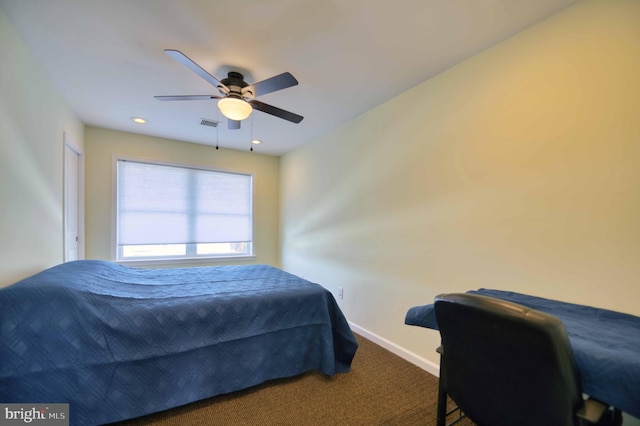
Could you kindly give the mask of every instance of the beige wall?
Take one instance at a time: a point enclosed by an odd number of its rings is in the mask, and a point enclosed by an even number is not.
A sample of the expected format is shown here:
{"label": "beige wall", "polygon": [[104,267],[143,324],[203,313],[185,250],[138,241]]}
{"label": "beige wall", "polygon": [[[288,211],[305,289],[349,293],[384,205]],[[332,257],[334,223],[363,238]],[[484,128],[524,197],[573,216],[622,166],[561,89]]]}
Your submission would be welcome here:
{"label": "beige wall", "polygon": [[[86,177],[85,181],[86,205],[86,258],[91,259],[113,260],[111,247],[113,210],[112,201],[112,183],[115,182],[112,172],[113,158],[119,156],[169,162],[234,171],[254,173],[254,244],[256,256],[255,261],[231,262],[215,262],[215,264],[236,263],[261,263],[279,266],[279,158],[255,153],[224,149],[217,150],[211,146],[199,145],[87,126],[86,131]],[[192,265],[203,266],[203,262]],[[191,266],[183,263],[178,266]]]}
{"label": "beige wall", "polygon": [[437,294],[485,287],[509,290],[640,314],[640,1],[584,1],[365,113],[343,127],[281,158],[282,268],[322,284],[333,291],[343,286],[345,299],[339,301],[349,321],[403,349],[437,364],[438,333],[403,325],[405,313],[412,306],[430,303]]}
{"label": "beige wall", "polygon": [[84,126],[75,115],[30,53],[27,48],[0,10],[0,112],[0,239],[0,288],[63,261],[63,136],[66,131],[67,137],[82,151]]}

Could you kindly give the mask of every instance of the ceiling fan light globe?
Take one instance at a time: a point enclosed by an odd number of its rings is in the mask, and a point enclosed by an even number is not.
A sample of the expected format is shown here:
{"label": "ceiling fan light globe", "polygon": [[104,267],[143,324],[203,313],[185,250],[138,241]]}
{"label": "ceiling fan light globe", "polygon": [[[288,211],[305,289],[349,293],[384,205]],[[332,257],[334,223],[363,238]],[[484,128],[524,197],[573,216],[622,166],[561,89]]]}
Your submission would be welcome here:
{"label": "ceiling fan light globe", "polygon": [[218,101],[218,107],[220,111],[223,115],[229,119],[239,121],[243,120],[249,117],[253,109],[251,105],[245,101],[241,99],[233,98],[224,98]]}

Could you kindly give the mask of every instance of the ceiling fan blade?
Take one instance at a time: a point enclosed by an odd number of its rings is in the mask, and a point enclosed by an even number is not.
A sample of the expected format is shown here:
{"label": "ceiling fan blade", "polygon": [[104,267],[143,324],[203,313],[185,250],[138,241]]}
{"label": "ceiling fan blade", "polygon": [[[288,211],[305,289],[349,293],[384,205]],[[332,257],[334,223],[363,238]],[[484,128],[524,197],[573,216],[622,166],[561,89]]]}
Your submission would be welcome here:
{"label": "ceiling fan blade", "polygon": [[226,94],[230,91],[226,86],[215,77],[210,74],[189,58],[181,52],[177,50],[165,49],[164,52],[178,62],[189,69],[208,82],[223,92],[222,93]]}
{"label": "ceiling fan blade", "polygon": [[206,95],[179,95],[175,96],[154,96],[155,99],[162,101],[169,101],[190,100],[203,100],[220,99],[220,96]]}
{"label": "ceiling fan blade", "polygon": [[273,92],[297,85],[298,85],[298,82],[293,75],[288,72],[286,72],[270,78],[253,84],[242,89],[243,94],[248,91],[252,92],[254,96],[261,96]]}
{"label": "ceiling fan blade", "polygon": [[255,109],[266,113],[289,121],[295,123],[300,123],[304,117],[282,109],[273,106],[256,100],[248,101],[252,106]]}
{"label": "ceiling fan blade", "polygon": [[235,130],[240,129],[241,125],[241,122],[239,121],[228,119],[228,129],[231,130]]}

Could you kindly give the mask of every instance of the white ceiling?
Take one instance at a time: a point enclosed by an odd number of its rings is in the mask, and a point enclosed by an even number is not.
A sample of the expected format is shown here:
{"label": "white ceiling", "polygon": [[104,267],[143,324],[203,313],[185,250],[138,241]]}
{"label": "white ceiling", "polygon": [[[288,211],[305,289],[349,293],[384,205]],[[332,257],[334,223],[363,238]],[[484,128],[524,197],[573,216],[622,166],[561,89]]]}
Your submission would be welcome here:
{"label": "white ceiling", "polygon": [[[272,155],[281,155],[343,124],[358,115],[577,1],[567,0],[189,0],[0,0],[0,8],[82,121],[89,125],[197,143],[215,145],[217,138],[220,147],[247,150],[252,136],[265,141],[255,151]],[[237,130],[229,130],[214,101],[159,102],[153,95],[218,95],[216,89],[165,54],[164,49],[178,49],[220,80],[231,70],[243,72],[248,83],[258,82],[288,70],[301,82],[298,86],[262,96],[259,100],[304,116],[299,125],[257,111]],[[200,125],[201,118],[224,121],[217,129]],[[140,115],[148,120],[147,125],[136,125],[129,119]]]}

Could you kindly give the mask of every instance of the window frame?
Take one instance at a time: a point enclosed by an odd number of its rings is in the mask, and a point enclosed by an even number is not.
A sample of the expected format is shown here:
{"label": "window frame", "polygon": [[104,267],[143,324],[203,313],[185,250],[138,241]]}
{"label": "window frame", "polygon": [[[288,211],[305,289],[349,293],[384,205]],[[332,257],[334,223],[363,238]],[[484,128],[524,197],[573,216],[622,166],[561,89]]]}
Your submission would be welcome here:
{"label": "window frame", "polygon": [[[256,259],[255,248],[255,174],[251,172],[214,167],[206,165],[193,164],[130,156],[112,155],[112,171],[111,188],[112,192],[111,209],[112,220],[111,233],[111,255],[114,262],[125,264],[146,265],[171,264],[183,264],[226,262],[239,260],[243,261]],[[161,166],[166,166],[222,173],[239,174],[251,177],[251,237],[250,250],[248,254],[196,255],[196,244],[187,244],[185,256],[177,256],[173,255],[163,256],[121,258],[119,253],[121,249],[118,244],[118,161],[128,161]]]}

